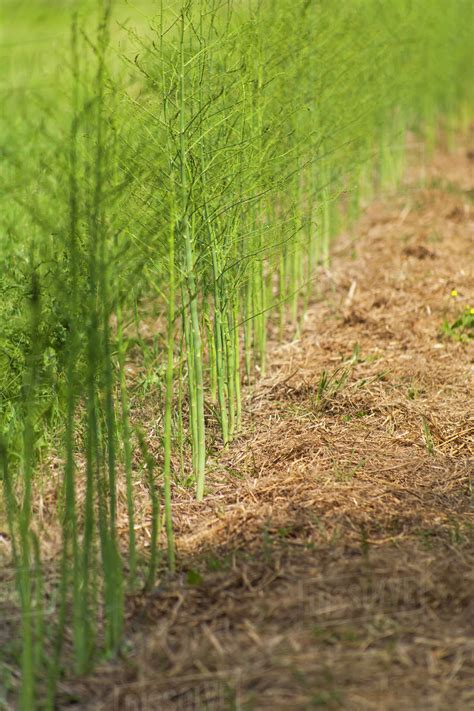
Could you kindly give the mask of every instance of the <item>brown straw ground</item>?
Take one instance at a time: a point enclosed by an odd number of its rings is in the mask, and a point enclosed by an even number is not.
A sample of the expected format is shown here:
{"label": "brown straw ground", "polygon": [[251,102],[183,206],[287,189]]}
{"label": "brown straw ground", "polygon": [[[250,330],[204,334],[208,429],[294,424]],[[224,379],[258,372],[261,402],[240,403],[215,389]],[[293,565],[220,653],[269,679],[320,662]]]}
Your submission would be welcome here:
{"label": "brown straw ground", "polygon": [[[174,493],[179,573],[172,579],[163,578],[151,594],[131,597],[128,603],[128,652],[121,660],[104,665],[89,678],[61,686],[61,709],[74,702],[83,709],[347,709],[354,711],[474,709],[474,514],[473,501],[474,463],[473,344],[439,335],[444,321],[453,322],[466,306],[474,306],[474,154],[465,145],[450,153],[439,151],[423,180],[413,171],[402,191],[367,208],[355,234],[340,237],[331,270],[318,275],[318,302],[311,305],[298,339],[270,347],[268,375],[246,395],[244,432],[225,454],[211,462],[206,502],[194,503],[191,491],[177,487]],[[145,537],[151,523],[145,492],[136,530]]]}

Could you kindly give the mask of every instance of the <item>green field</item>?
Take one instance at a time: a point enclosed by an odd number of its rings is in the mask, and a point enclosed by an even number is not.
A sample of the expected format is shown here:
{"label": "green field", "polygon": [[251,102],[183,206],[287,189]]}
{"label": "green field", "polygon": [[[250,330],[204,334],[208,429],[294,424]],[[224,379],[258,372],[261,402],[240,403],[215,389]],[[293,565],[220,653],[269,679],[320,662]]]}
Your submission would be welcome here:
{"label": "green field", "polygon": [[[54,706],[56,683],[70,669],[80,674],[121,647],[126,591],[153,587],[159,569],[176,567],[173,539],[173,492],[176,486],[194,488],[199,501],[206,495],[206,467],[239,433],[242,414],[241,384],[251,384],[265,373],[267,338],[296,333],[317,287],[316,270],[329,267],[332,239],[350,228],[371,196],[396,187],[404,173],[408,135],[422,141],[428,156],[440,131],[452,141],[473,115],[472,0],[396,0],[199,2],[3,2],[1,11],[0,222],[0,424],[3,494],[0,523],[11,541],[5,564],[5,585],[15,584],[19,625],[13,633],[20,642],[4,648],[5,668],[21,668],[22,685],[9,680],[7,691],[25,709]],[[148,490],[154,526],[146,551],[133,530],[137,491]],[[37,501],[53,481],[57,496],[46,517]],[[128,521],[126,542],[119,536],[117,519]]]}

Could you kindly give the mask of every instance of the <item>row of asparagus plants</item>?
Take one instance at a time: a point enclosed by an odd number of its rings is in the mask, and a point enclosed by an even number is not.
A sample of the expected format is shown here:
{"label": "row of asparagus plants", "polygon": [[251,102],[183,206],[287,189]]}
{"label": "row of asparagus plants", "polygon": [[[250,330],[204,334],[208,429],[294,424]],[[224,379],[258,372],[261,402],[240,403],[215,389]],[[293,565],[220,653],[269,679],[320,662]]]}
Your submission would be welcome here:
{"label": "row of asparagus plants", "polygon": [[[269,326],[283,338],[290,328],[297,332],[315,286],[319,266],[328,268],[332,238],[355,221],[374,191],[396,186],[403,173],[407,131],[418,131],[429,144],[441,126],[455,132],[472,108],[472,83],[469,79],[471,1],[412,0],[350,0],[346,2],[188,0],[161,6],[145,34],[126,29],[137,50],[131,56],[120,56],[109,37],[114,13],[110,0],[100,0],[96,35],[82,31],[77,14],[72,23],[67,102],[38,110],[43,140],[57,147],[48,165],[34,152],[26,163],[5,149],[9,169],[1,176],[11,184],[5,233],[20,223],[23,255],[15,254],[12,280],[22,292],[27,358],[21,369],[23,386],[10,400],[2,432],[4,511],[8,522],[21,618],[21,708],[54,707],[57,683],[71,658],[78,673],[86,672],[99,655],[115,653],[122,641],[126,590],[153,586],[162,563],[160,537],[166,535],[168,568],[176,569],[171,498],[178,482],[192,481],[199,501],[205,494],[209,435],[224,448],[238,435],[242,420],[242,385],[264,374]],[[161,412],[153,429],[160,442],[151,441],[132,406],[138,396],[128,376],[132,345],[137,344],[149,369],[156,371]],[[59,455],[61,482],[54,515],[41,516],[34,493],[48,475],[48,460],[40,446],[47,402],[54,398],[56,416],[49,435]],[[150,491],[151,535],[146,560],[135,532],[136,488],[143,480]],[[159,328],[154,351],[132,330],[151,303]],[[42,526],[57,521],[62,539],[52,555],[41,546]],[[127,520],[127,541],[120,537],[118,518]],[[51,338],[61,324],[60,344]],[[55,568],[57,584],[47,578]],[[21,180],[29,192],[16,189]]]}

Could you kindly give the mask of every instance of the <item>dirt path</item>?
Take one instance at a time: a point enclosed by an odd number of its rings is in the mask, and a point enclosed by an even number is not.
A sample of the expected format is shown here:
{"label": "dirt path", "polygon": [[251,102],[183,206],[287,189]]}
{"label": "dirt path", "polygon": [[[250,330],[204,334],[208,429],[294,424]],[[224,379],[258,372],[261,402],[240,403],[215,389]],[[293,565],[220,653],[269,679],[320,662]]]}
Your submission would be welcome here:
{"label": "dirt path", "polygon": [[321,298],[310,308],[300,339],[271,349],[271,371],[249,398],[245,433],[215,466],[205,506],[196,506],[184,492],[177,500],[177,537],[183,572],[172,582],[163,581],[152,596],[130,600],[130,660],[102,668],[93,678],[65,690],[63,709],[69,692],[79,696],[81,707],[112,709],[348,709],[355,711],[474,709],[474,429],[474,344],[439,335],[444,321],[453,323],[464,308],[474,306],[474,154],[464,147],[449,155],[438,153],[424,188],[414,173],[400,195],[371,206],[362,218],[356,239],[342,238],[330,274],[320,274]]}

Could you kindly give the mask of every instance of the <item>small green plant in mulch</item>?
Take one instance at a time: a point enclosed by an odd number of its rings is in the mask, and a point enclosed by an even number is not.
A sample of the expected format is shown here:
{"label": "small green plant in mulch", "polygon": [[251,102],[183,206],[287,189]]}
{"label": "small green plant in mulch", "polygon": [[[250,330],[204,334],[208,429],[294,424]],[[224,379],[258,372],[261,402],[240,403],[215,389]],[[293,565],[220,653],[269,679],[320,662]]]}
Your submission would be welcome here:
{"label": "small green plant in mulch", "polygon": [[321,409],[325,409],[336,394],[347,384],[350,374],[351,368],[337,368],[331,375],[327,370],[323,370],[321,377],[318,384],[316,392],[315,405]]}
{"label": "small green plant in mulch", "polygon": [[424,417],[422,417],[422,424],[423,436],[426,448],[431,456],[435,453],[435,450],[433,438],[428,420]]}
{"label": "small green plant in mulch", "polygon": [[474,307],[466,306],[463,311],[459,314],[455,320],[451,322],[447,320],[444,321],[441,331],[442,336],[458,341],[467,342],[474,340]]}

